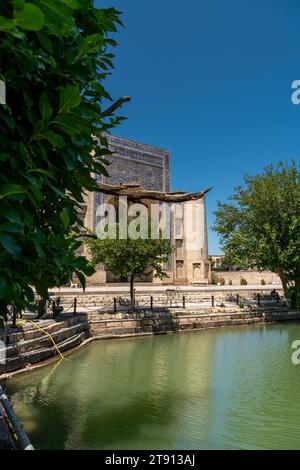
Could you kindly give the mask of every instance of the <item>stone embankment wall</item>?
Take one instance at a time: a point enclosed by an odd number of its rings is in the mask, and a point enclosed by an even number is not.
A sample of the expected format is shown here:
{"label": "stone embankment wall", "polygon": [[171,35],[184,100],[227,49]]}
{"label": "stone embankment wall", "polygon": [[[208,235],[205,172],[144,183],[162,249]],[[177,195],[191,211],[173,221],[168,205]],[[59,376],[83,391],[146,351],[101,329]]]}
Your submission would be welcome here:
{"label": "stone embankment wall", "polygon": [[89,314],[90,330],[91,338],[107,338],[119,336],[119,337],[132,335],[161,334],[180,331],[198,329],[203,329],[262,322],[262,318],[250,312],[241,312],[241,310],[234,311],[231,309],[222,309],[218,312],[207,309],[207,313],[191,312],[187,312],[184,310],[179,310],[175,312],[167,311],[150,312],[150,311],[137,313],[135,317],[129,314],[118,314],[112,318],[111,314],[101,316],[94,314]]}
{"label": "stone embankment wall", "polygon": [[252,306],[246,308],[232,307],[208,307],[200,309],[172,309],[163,308],[152,311],[148,310],[138,311],[133,314],[124,312],[115,314],[109,313],[75,313],[64,314],[57,319],[40,320],[35,323],[44,331],[39,330],[31,323],[25,323],[13,329],[7,328],[0,330],[0,339],[7,344],[7,357],[6,364],[0,364],[0,377],[18,370],[23,370],[58,354],[57,350],[48,334],[50,334],[61,352],[69,350],[93,339],[100,339],[169,333],[190,330],[212,328],[296,319],[300,319],[300,312],[291,312],[283,305],[279,307]]}
{"label": "stone embankment wall", "polygon": [[232,285],[234,286],[241,285],[241,279],[245,279],[248,285],[260,285],[263,280],[268,285],[275,284],[281,285],[281,281],[278,275],[269,271],[264,271],[260,272],[252,270],[250,271],[214,271],[212,272],[214,282],[225,282],[224,286],[225,285]]}
{"label": "stone embankment wall", "polygon": [[[158,307],[183,306],[183,295],[187,304],[199,304],[207,302],[211,302],[213,295],[215,300],[216,305],[227,301],[235,301],[239,295],[239,301],[257,299],[257,294],[260,294],[262,298],[269,298],[272,287],[267,288],[263,286],[257,288],[247,289],[235,288],[228,289],[220,288],[195,290],[197,289],[185,290],[176,290],[169,292],[165,290],[161,291],[137,291],[135,297],[137,307],[150,306],[150,298],[152,295],[153,301],[153,306]],[[117,289],[113,292],[108,292],[90,291],[86,293],[74,289],[74,291],[52,293],[52,298],[60,297],[61,302],[65,309],[72,309],[75,296],[77,299],[78,311],[82,308],[97,308],[112,307],[116,297],[117,301],[117,305],[122,307],[130,305],[130,299],[129,292],[119,291]],[[282,289],[277,289],[280,295],[283,295]]]}
{"label": "stone embankment wall", "polygon": [[40,330],[31,323],[25,323],[15,328],[6,328],[0,329],[0,340],[6,344],[6,360],[5,364],[0,364],[0,375],[28,367],[33,364],[40,362],[52,356],[57,354],[57,351],[49,334],[50,334],[61,352],[62,352],[77,346],[89,337],[89,326],[86,315],[73,315],[68,318],[64,318],[57,320],[42,320],[35,322],[43,331]]}

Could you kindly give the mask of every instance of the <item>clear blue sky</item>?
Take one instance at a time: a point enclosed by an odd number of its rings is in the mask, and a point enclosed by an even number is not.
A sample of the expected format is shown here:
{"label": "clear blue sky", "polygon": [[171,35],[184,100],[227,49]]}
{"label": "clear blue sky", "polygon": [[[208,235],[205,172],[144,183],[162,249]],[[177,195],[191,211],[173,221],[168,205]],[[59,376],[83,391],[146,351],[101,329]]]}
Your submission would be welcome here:
{"label": "clear blue sky", "polygon": [[[207,196],[207,211],[209,228],[213,223],[213,214],[217,200],[225,200],[232,192],[233,187],[242,183],[244,173],[255,174],[261,171],[266,164],[292,158],[300,161],[300,106],[291,105],[291,82],[300,78],[300,0],[110,0],[96,1],[97,5],[114,6],[123,12],[122,17],[125,27],[115,36],[120,45],[116,51],[115,70],[106,84],[114,99],[127,94],[132,97],[132,102],[124,106],[123,113],[129,119],[114,132],[118,135],[170,149],[172,156],[172,189],[195,191],[214,186],[213,191]],[[220,253],[217,235],[209,229],[209,253]]]}

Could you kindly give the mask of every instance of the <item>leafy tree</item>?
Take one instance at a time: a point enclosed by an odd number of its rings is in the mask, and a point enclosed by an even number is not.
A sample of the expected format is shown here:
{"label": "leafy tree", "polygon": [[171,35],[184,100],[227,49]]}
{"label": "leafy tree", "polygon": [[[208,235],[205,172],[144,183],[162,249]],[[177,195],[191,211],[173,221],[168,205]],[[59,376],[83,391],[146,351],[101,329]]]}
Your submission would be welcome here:
{"label": "leafy tree", "polygon": [[226,271],[231,270],[229,269],[233,267],[233,265],[228,257],[229,256],[224,255],[221,260],[221,263],[217,266],[215,261],[212,261],[212,269],[215,271]]}
{"label": "leafy tree", "polygon": [[120,22],[118,12],[112,8],[95,8],[92,0],[8,0],[0,2],[0,80],[5,81],[7,92],[7,104],[0,107],[0,304],[0,316],[5,318],[8,305],[14,303],[19,310],[33,300],[33,287],[41,296],[46,297],[48,288],[67,282],[74,271],[84,285],[84,274],[91,274],[92,270],[83,257],[75,257],[75,251],[80,245],[79,236],[82,223],[78,215],[78,204],[83,203],[83,191],[95,191],[95,181],[90,174],[99,173],[107,174],[105,156],[109,153],[103,132],[117,124],[121,118],[104,119],[103,101],[111,98],[102,84],[113,65],[110,49],[117,44],[109,36]]}
{"label": "leafy tree", "polygon": [[229,258],[237,267],[249,267],[272,271],[280,276],[286,297],[290,302],[290,306],[295,306],[300,301],[300,167],[293,161],[289,163],[280,162],[275,168],[271,165],[265,168],[263,174],[254,176],[246,176],[244,187],[235,188],[235,193],[230,197],[231,203],[219,203],[215,213],[216,217],[215,230],[220,234],[222,247]]}
{"label": "leafy tree", "polygon": [[94,267],[98,264],[102,264],[116,277],[125,277],[130,279],[130,287],[131,309],[134,305],[134,280],[139,277],[152,270],[154,277],[161,279],[168,277],[166,272],[163,269],[163,263],[166,263],[174,249],[170,241],[161,237],[155,239],[151,239],[150,234],[151,229],[149,227],[148,238],[139,238],[135,239],[129,238],[123,239],[119,237],[119,224],[115,224],[116,239],[109,238],[91,239],[87,242],[92,258],[91,262]]}

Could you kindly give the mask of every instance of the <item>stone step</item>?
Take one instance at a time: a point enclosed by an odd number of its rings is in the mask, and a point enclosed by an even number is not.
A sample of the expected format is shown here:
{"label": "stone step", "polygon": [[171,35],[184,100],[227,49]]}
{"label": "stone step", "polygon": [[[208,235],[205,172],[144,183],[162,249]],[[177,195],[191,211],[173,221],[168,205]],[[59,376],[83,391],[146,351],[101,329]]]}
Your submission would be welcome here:
{"label": "stone step", "polygon": [[5,328],[2,330],[3,332],[0,336],[0,340],[4,341],[7,345],[13,345],[14,343],[21,342],[26,340],[38,338],[44,335],[37,327],[38,326],[42,328],[51,334],[55,333],[57,331],[61,330],[61,328],[72,326],[77,324],[81,322],[85,319],[85,315],[77,315],[67,319],[60,320],[59,317],[54,323],[52,319],[46,320],[34,320],[37,326],[35,326],[30,322],[25,323],[25,324],[14,329],[10,328]]}
{"label": "stone step", "polygon": [[[6,349],[6,357],[9,358],[26,351],[33,351],[42,348],[51,346],[53,343],[50,337],[46,333],[39,331],[40,335],[34,338],[17,342],[18,343],[9,344]],[[82,332],[88,330],[89,326],[88,323],[79,323],[74,325],[65,327],[57,331],[53,331],[49,328],[46,330],[51,331],[51,335],[56,343],[58,344],[63,341],[70,337]],[[65,321],[62,325],[65,326]]]}
{"label": "stone step", "polygon": [[[36,349],[35,350],[23,353],[16,357],[12,357],[8,358],[5,365],[0,365],[0,374],[3,374],[27,367],[32,364],[40,362],[50,357],[59,354],[54,346],[49,347]],[[62,353],[67,350],[77,346],[82,342],[88,337],[86,331],[85,331],[78,334],[71,336],[57,344],[57,346]]]}

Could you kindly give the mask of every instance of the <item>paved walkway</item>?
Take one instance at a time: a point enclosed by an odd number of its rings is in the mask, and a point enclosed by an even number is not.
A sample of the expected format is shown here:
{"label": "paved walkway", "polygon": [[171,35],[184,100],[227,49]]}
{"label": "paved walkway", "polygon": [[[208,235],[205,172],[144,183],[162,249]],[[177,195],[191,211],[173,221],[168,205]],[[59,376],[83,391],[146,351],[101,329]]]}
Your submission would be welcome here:
{"label": "paved walkway", "polygon": [[[233,286],[222,286],[212,285],[204,286],[182,285],[181,286],[175,285],[157,285],[136,283],[135,288],[136,292],[164,292],[168,289],[170,289],[181,292],[188,291],[199,292],[203,291],[208,292],[224,291],[228,292],[233,291],[253,291],[257,290],[262,291],[266,291],[275,289],[278,290],[282,290],[282,285],[280,284],[259,285]],[[92,292],[103,293],[128,292],[129,288],[129,284],[109,284],[103,286],[87,287],[85,290],[86,293]],[[72,293],[83,292],[82,288],[63,287],[59,289],[49,289],[49,292]]]}
{"label": "paved walkway", "polygon": [[[93,312],[104,313],[114,313],[114,307],[110,305],[106,306],[91,306],[87,307],[79,303],[77,309],[78,312],[85,313]],[[208,308],[212,308],[212,304],[211,301],[204,301],[200,303],[185,302],[185,312],[199,310],[199,313],[208,313],[204,311]],[[213,309],[214,307],[217,313],[222,313],[217,309],[227,307],[234,309],[238,308],[236,302],[224,301],[220,301],[216,298]],[[261,300],[259,304],[263,307],[286,307],[286,303],[283,299],[279,302],[272,300]],[[183,305],[175,300],[173,300],[172,305],[168,304],[154,306],[154,310],[165,309],[171,308],[172,310],[177,309],[183,309]],[[136,310],[150,310],[150,303],[143,304],[136,301]],[[257,306],[257,300],[242,300],[241,303],[245,306]],[[129,307],[117,304],[117,313],[125,312],[129,312]],[[223,311],[224,315],[228,315],[229,311]],[[243,313],[242,308],[240,313]]]}

